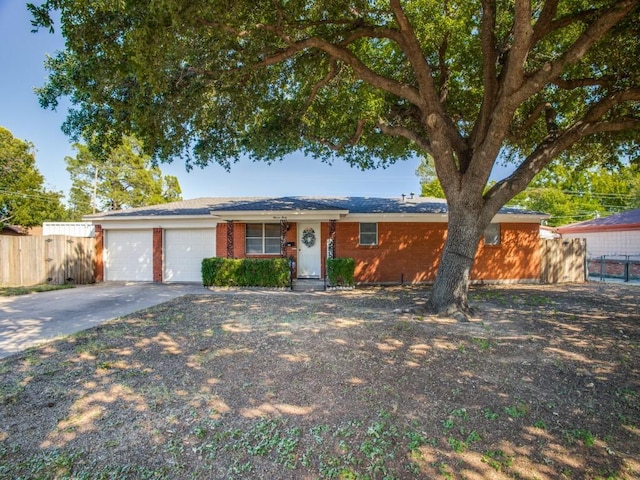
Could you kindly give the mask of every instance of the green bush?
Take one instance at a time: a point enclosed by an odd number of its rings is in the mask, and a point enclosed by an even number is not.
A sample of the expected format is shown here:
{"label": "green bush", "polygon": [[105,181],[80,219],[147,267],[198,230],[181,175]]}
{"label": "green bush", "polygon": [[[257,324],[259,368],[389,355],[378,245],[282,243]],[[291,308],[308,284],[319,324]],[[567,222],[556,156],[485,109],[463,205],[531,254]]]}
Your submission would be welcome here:
{"label": "green bush", "polygon": [[352,258],[328,258],[326,262],[326,267],[328,282],[329,286],[353,286],[354,282],[355,260]]}
{"label": "green bush", "polygon": [[246,286],[269,287],[289,287],[290,275],[289,261],[283,258],[267,259],[254,259],[250,258],[240,259],[214,258],[207,258],[202,260],[202,280],[204,286]]}

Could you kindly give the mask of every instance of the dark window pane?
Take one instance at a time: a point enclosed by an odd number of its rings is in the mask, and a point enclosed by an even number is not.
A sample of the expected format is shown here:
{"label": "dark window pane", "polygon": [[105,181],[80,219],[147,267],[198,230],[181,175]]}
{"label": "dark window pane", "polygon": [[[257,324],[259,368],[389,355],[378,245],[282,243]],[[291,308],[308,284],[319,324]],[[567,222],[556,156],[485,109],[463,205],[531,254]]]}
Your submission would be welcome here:
{"label": "dark window pane", "polygon": [[281,253],[281,246],[280,239],[271,239],[269,238],[265,240],[265,245],[266,249],[265,253],[270,254],[277,254]]}
{"label": "dark window pane", "polygon": [[275,237],[280,238],[281,231],[280,226],[280,224],[265,224],[265,237]]}
{"label": "dark window pane", "polygon": [[485,245],[500,245],[500,224],[492,223],[485,229],[484,236],[484,241]]}
{"label": "dark window pane", "polygon": [[262,237],[263,231],[263,225],[261,224],[247,224],[246,227],[246,236],[249,237]]}
{"label": "dark window pane", "polygon": [[263,253],[262,250],[263,246],[263,242],[261,238],[248,238],[246,241],[246,253],[249,254],[259,254]]}

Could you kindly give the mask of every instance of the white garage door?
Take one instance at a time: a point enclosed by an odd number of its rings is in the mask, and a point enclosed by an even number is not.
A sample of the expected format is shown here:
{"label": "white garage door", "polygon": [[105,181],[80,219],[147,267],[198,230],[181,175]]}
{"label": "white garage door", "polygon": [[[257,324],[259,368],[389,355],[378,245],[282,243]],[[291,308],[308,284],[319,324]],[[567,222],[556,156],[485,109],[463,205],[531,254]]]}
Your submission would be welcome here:
{"label": "white garage door", "polygon": [[106,230],[105,277],[108,281],[153,281],[152,258],[152,230]]}
{"label": "white garage door", "polygon": [[212,229],[199,229],[187,230],[169,229],[165,230],[164,243],[164,273],[163,280],[167,282],[202,282],[201,269],[202,259],[216,256],[216,230]]}

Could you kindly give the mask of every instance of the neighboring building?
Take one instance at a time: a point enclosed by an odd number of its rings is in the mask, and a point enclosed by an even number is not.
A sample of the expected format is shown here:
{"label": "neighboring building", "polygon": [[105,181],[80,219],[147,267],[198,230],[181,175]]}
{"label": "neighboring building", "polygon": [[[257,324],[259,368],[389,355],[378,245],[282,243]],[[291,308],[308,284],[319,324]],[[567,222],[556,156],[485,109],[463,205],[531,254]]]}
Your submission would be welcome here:
{"label": "neighboring building", "polygon": [[[153,206],[88,215],[84,218],[95,226],[98,262],[97,279],[166,282],[178,281],[201,282],[201,260],[208,257],[257,258],[287,257],[295,261],[295,278],[324,278],[326,256],[351,257],[356,261],[356,282],[361,283],[429,283],[434,281],[447,230],[447,205],[443,200],[422,198],[408,199],[349,197],[282,197],[278,198],[203,198]],[[540,221],[549,216],[513,208],[503,208],[495,217],[481,242],[471,277],[476,282],[538,282],[540,278]]]}
{"label": "neighboring building", "polygon": [[556,227],[553,227],[542,225],[540,227],[540,238],[543,240],[551,240],[560,238],[560,235],[557,231]]}
{"label": "neighboring building", "polygon": [[604,217],[556,228],[563,238],[581,238],[586,239],[588,257],[613,256],[640,256],[640,208]]}
{"label": "neighboring building", "polygon": [[42,235],[46,236],[49,235],[62,235],[76,237],[81,237],[90,238],[95,236],[94,228],[92,222],[43,222]]}
{"label": "neighboring building", "polygon": [[586,241],[588,271],[591,276],[618,278],[627,281],[640,279],[640,208],[604,217],[560,227],[556,230],[565,238],[580,238]]}
{"label": "neighboring building", "polygon": [[28,235],[28,229],[19,226],[11,225],[5,225],[0,227],[0,235],[13,236],[24,236]]}

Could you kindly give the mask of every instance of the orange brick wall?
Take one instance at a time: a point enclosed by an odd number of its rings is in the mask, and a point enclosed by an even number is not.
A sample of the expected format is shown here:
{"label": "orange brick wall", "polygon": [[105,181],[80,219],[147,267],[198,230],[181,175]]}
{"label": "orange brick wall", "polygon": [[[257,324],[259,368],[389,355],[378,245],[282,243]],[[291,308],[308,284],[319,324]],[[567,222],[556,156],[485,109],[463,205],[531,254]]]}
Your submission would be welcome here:
{"label": "orange brick wall", "polygon": [[337,222],[336,227],[337,257],[353,257],[356,263],[355,276],[357,283],[409,283],[430,282],[434,280],[446,233],[446,224],[430,223],[378,223],[378,246],[359,246],[359,223],[351,222],[347,223]]}
{"label": "orange brick wall", "polygon": [[216,227],[216,257],[227,258],[227,224],[223,223],[218,223]]}
{"label": "orange brick wall", "polygon": [[101,225],[95,225],[95,258],[94,262],[95,266],[95,281],[98,283],[104,281],[104,262],[103,258],[104,252],[104,233]]}
{"label": "orange brick wall", "polygon": [[161,283],[163,280],[163,228],[153,228],[152,245],[153,258],[152,259],[152,272],[153,282],[157,283]]}
{"label": "orange brick wall", "polygon": [[[354,222],[344,223],[338,222],[336,228],[337,256],[342,257],[353,257],[356,262],[355,278],[358,283],[409,283],[434,282],[446,235],[446,224],[436,223],[378,223],[378,246],[359,246],[359,224]],[[485,246],[481,242],[471,275],[473,280],[538,280],[540,275],[540,257],[538,224],[501,224],[501,244],[497,246]]]}
{"label": "orange brick wall", "polygon": [[[447,231],[445,223],[378,222],[378,246],[359,246],[359,222],[336,222],[336,249],[338,257],[353,257],[356,262],[355,278],[358,283],[428,283],[434,282]],[[501,223],[501,244],[497,246],[484,246],[481,240],[471,276],[473,281],[507,280],[538,280],[540,276],[539,228],[537,224]],[[234,258],[245,258],[245,223],[234,223]],[[216,250],[219,257],[227,257],[227,224],[220,223],[217,227]],[[295,242],[296,246],[287,248],[286,257],[297,261],[297,223],[291,223],[285,240]],[[329,235],[329,224],[325,221],[321,225],[321,240],[322,275],[325,276],[326,250],[325,245]],[[251,256],[257,258],[274,258],[268,256]]]}
{"label": "orange brick wall", "polygon": [[496,246],[485,246],[481,240],[471,276],[472,280],[540,280],[540,254],[539,225],[526,223],[500,223],[501,233],[501,244]]}

